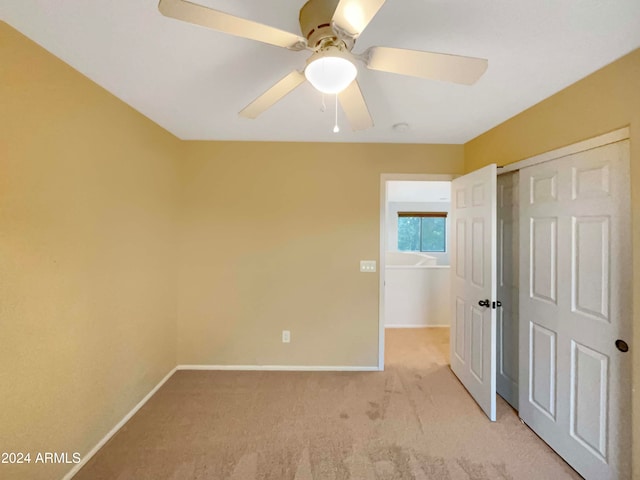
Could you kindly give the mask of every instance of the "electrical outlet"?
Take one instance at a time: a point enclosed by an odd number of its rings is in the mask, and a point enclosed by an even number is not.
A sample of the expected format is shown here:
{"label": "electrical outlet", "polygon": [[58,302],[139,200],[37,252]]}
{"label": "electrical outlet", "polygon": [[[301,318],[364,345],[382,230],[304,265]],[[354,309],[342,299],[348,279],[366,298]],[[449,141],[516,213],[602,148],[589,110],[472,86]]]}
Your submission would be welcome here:
{"label": "electrical outlet", "polygon": [[288,330],[283,330],[282,333],[282,342],[285,343],[290,343],[290,331]]}
{"label": "electrical outlet", "polygon": [[374,260],[364,260],[360,261],[360,272],[369,273],[375,273],[376,271],[376,261]]}

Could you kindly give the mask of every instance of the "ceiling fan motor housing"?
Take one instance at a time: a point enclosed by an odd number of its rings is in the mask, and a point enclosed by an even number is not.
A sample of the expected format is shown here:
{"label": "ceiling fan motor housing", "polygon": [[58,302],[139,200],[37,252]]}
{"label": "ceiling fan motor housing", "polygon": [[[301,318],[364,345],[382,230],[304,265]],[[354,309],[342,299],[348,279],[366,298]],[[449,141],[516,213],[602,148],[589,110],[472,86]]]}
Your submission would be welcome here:
{"label": "ceiling fan motor housing", "polygon": [[310,0],[300,9],[299,21],[302,34],[307,39],[309,47],[313,49],[320,49],[326,44],[331,43],[335,44],[339,41],[343,42],[349,51],[353,48],[354,40],[349,38],[339,37],[332,27],[332,18],[340,0]]}

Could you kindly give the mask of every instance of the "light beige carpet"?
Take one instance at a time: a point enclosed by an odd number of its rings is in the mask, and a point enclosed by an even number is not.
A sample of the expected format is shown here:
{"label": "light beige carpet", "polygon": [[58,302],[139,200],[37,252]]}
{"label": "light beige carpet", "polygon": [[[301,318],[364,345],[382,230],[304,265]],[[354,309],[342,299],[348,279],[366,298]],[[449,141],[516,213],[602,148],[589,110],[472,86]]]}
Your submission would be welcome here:
{"label": "light beige carpet", "polygon": [[499,398],[497,423],[490,423],[446,365],[448,354],[448,329],[413,330],[387,330],[387,366],[385,372],[356,373],[290,372],[226,372],[182,371],[176,373],[156,394],[76,476],[77,480],[173,479],[294,480],[364,479],[387,480],[478,480],[573,479],[581,478],[520,421],[514,411]]}

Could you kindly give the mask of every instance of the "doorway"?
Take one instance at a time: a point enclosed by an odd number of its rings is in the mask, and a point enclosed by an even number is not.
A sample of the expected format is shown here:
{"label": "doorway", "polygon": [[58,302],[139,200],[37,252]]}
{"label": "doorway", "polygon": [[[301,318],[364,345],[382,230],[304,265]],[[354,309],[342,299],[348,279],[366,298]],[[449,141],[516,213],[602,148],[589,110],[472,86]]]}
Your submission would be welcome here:
{"label": "doorway", "polygon": [[381,178],[380,193],[380,244],[379,277],[380,281],[379,326],[379,369],[384,370],[385,328],[448,328],[449,318],[449,281],[448,214],[450,202],[450,175],[400,174],[382,174]]}

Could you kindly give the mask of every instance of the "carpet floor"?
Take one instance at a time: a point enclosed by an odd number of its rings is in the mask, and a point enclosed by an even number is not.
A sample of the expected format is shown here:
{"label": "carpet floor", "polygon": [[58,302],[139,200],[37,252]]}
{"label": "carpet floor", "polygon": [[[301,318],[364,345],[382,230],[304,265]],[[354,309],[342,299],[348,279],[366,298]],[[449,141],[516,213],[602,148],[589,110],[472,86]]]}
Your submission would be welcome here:
{"label": "carpet floor", "polygon": [[147,479],[196,480],[215,479],[248,480],[335,480],[358,479],[389,480],[476,480],[577,479],[582,478],[519,420],[515,412],[499,397],[497,422],[490,423],[448,367],[448,329],[387,330],[385,372],[270,372],[178,371],[150,400],[75,476],[75,480],[138,480]]}

